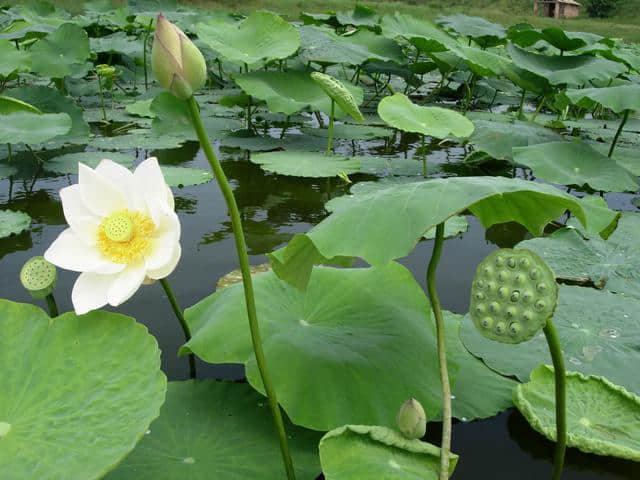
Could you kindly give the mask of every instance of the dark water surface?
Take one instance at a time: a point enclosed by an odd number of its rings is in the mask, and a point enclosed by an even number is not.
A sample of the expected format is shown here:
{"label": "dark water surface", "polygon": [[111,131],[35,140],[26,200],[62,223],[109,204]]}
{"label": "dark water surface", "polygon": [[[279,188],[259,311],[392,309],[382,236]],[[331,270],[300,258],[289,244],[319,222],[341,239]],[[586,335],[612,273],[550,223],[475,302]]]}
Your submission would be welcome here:
{"label": "dark water surface", "polygon": [[[246,160],[246,151],[221,151],[224,168],[232,183],[244,219],[251,264],[266,263],[265,254],[286,243],[293,233],[306,231],[326,216],[324,204],[329,197],[344,194],[346,189],[334,180],[328,192],[326,179],[312,180],[268,174]],[[169,279],[182,306],[186,308],[213,291],[218,278],[238,267],[230,224],[222,197],[216,183],[174,190],[176,205],[182,225],[182,259]],[[514,408],[491,419],[454,425],[453,450],[461,456],[454,478],[458,480],[529,480],[550,478],[553,444],[535,432]],[[30,180],[15,179],[11,188],[8,180],[0,180],[0,207],[23,210],[31,215],[34,221],[30,231],[0,241],[0,296],[14,301],[33,302],[19,282],[18,274],[24,262],[33,255],[41,255],[66,225],[57,192],[60,188],[78,181],[76,176],[50,176],[41,173],[29,194]],[[527,235],[518,225],[498,225],[486,231],[470,216],[470,229],[461,237],[446,240],[438,274],[438,286],[443,307],[457,313],[467,313],[470,280],[480,260],[498,246],[512,246]],[[162,367],[170,379],[184,379],[188,377],[187,361],[175,356],[183,340],[182,332],[171,312],[161,287],[157,284],[142,287],[133,298],[117,309],[145,324],[157,339],[162,350]],[[574,449],[568,449],[564,480],[640,480],[640,468],[637,463],[584,454]],[[163,164],[208,167],[196,144],[191,143],[178,150],[153,152]],[[424,287],[426,268],[433,242],[423,240],[410,256],[402,260]],[[447,170],[461,174],[483,174],[456,164],[464,154],[463,148],[431,152],[429,162],[443,164]],[[237,379],[243,376],[243,368],[236,365],[214,366],[198,362],[198,377]],[[60,270],[56,298],[61,311],[72,310],[70,293],[77,274]],[[627,194],[606,196],[613,208],[634,209]],[[438,444],[440,424],[431,423],[428,432],[429,440]],[[379,142],[371,142],[356,153],[373,153],[381,146]],[[352,142],[343,142],[340,148],[351,155]],[[33,174],[33,168],[26,168],[20,174],[28,178]],[[138,152],[139,159],[146,158],[146,152]],[[353,181],[367,178],[354,176]],[[32,161],[25,156],[25,165]]]}

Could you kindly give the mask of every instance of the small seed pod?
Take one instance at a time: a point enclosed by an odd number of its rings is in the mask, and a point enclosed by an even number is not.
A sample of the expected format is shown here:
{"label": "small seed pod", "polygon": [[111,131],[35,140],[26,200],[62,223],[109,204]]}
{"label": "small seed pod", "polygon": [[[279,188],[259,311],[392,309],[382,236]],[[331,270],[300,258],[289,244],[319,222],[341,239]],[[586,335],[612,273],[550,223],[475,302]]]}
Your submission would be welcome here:
{"label": "small seed pod", "polygon": [[[490,339],[505,343],[519,343],[529,340],[541,330],[552,315],[557,303],[558,291],[554,273],[538,255],[526,249],[500,249],[490,254],[478,265],[472,286],[471,295],[470,315],[476,327],[482,335]],[[487,287],[492,283],[499,286],[493,289]]]}
{"label": "small seed pod", "polygon": [[41,256],[35,256],[28,260],[23,266],[20,273],[20,280],[24,288],[29,291],[33,298],[41,299],[52,293],[57,281],[57,272],[56,267]]}
{"label": "small seed pod", "polygon": [[353,117],[357,122],[362,123],[364,122],[364,118],[358,107],[356,100],[352,93],[337,79],[329,75],[318,72],[311,73],[311,77],[330,98],[346,113]]}
{"label": "small seed pod", "polygon": [[403,403],[397,415],[397,423],[400,431],[407,439],[418,439],[423,437],[426,432],[426,415],[422,406],[416,399],[412,398]]}

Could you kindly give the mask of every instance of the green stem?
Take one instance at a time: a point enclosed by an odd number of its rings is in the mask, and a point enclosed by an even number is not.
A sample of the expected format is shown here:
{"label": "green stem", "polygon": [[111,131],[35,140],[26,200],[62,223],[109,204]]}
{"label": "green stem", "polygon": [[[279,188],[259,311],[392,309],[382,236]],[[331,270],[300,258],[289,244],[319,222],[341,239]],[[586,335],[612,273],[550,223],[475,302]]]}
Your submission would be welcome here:
{"label": "green stem", "polygon": [[522,92],[522,96],[521,96],[518,114],[518,118],[521,119],[523,119],[523,109],[526,92],[526,90],[523,90]]}
{"label": "green stem", "polygon": [[334,120],[334,116],[335,102],[332,98],[331,103],[331,111],[329,120],[328,131],[328,139],[326,151],[326,156],[329,156],[331,153],[332,139],[332,135]]}
{"label": "green stem", "polygon": [[[189,327],[177,302],[177,300],[169,283],[166,277],[159,280],[167,296],[172,309],[182,328],[187,343],[191,339],[191,335]],[[189,359],[190,378],[195,380],[196,376],[195,358],[194,354],[189,354]]]}
{"label": "green stem", "polygon": [[107,122],[107,118],[105,109],[103,91],[101,79],[101,76],[98,72],[97,75],[99,86],[99,91],[101,103],[101,107],[103,115],[103,119],[105,123]]}
{"label": "green stem", "polygon": [[59,314],[58,308],[54,297],[52,293],[51,293],[46,296],[46,299],[49,311],[50,317],[53,318],[57,317]]}
{"label": "green stem", "polygon": [[608,153],[608,157],[612,157],[615,147],[625,124],[626,124],[629,114],[630,110],[626,109],[624,112],[622,120],[615,135]]}
{"label": "green stem", "polygon": [[425,146],[425,137],[423,134],[421,137],[422,161],[423,165],[423,177],[426,178],[427,176],[427,162]]}
{"label": "green stem", "polygon": [[556,444],[554,456],[554,462],[552,480],[561,480],[566,447],[566,402],[565,369],[564,360],[562,352],[554,325],[550,318],[544,328],[544,332],[552,358],[554,368],[555,380],[556,414]]}
{"label": "green stem", "polygon": [[145,90],[148,90],[148,81],[147,58],[147,48],[148,40],[151,31],[151,27],[153,23],[153,19],[151,19],[148,25],[146,33],[144,37],[143,50],[143,60],[144,72]]}
{"label": "green stem", "polygon": [[535,121],[535,120],[537,116],[540,112],[543,107],[546,100],[546,96],[543,96],[534,113],[531,119],[532,122]]}
{"label": "green stem", "polygon": [[11,143],[7,143],[8,153],[8,164],[11,164],[12,160],[12,150]]}
{"label": "green stem", "polygon": [[187,100],[194,128],[224,197],[230,214],[237,252],[241,268],[247,312],[255,357],[268,400],[279,439],[280,447],[288,480],[295,480],[295,473],[290,453],[282,415],[277,400],[274,388],[269,375],[263,350],[256,310],[255,300],[247,250],[239,211],[233,193],[226,176],[206,134],[200,115],[198,105],[193,96]]}
{"label": "green stem", "polygon": [[444,322],[440,303],[436,287],[436,271],[441,255],[444,238],[444,222],[437,225],[434,247],[427,271],[427,288],[435,319],[436,326],[439,366],[442,386],[443,405],[442,412],[442,438],[440,458],[440,467],[439,480],[447,480],[449,477],[449,456],[451,445],[451,429],[452,421],[451,392],[448,373],[446,357]]}

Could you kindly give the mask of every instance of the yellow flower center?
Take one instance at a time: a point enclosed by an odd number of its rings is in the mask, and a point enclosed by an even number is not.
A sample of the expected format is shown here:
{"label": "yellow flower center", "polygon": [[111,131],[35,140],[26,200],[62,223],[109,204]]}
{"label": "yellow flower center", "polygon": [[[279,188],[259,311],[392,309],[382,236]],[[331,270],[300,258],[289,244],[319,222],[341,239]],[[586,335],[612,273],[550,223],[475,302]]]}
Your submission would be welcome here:
{"label": "yellow flower center", "polygon": [[154,224],[148,216],[138,212],[132,212],[127,209],[113,213],[104,219],[98,228],[97,245],[102,254],[115,263],[128,264],[133,263],[149,251],[152,245],[151,236],[154,230]]}

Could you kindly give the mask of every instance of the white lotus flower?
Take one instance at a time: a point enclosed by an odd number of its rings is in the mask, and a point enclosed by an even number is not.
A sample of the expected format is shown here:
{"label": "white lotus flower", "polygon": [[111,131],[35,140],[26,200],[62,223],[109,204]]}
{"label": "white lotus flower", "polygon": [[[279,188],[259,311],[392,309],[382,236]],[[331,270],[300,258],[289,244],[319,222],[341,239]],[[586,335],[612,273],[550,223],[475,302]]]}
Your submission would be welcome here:
{"label": "white lotus flower", "polygon": [[77,315],[107,305],[118,306],[130,298],[145,280],[165,278],[173,271],[181,255],[180,238],[180,224],[174,209],[174,199],[170,189],[166,184],[156,158],[149,158],[141,163],[133,173],[126,168],[110,160],[104,160],[94,169],[79,163],[79,183],[62,189],[60,193],[65,217],[70,227],[63,231],[44,254],[45,259],[61,268],[81,272],[73,288],[72,301]]}

